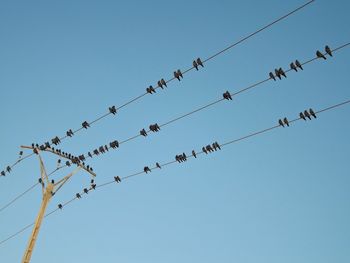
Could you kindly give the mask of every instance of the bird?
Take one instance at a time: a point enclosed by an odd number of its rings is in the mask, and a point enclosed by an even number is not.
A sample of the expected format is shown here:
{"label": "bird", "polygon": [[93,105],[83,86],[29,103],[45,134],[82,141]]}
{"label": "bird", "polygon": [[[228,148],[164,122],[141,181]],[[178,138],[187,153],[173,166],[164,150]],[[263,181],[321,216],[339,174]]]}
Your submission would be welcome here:
{"label": "bird", "polygon": [[218,142],[214,142],[214,144],[220,151],[221,149],[220,144]]}
{"label": "bird", "polygon": [[316,56],[319,58],[323,58],[324,60],[328,59],[323,55],[325,54],[322,54],[318,49],[316,52]]}
{"label": "bird", "polygon": [[297,59],[295,62],[295,64],[296,66],[302,70],[303,70],[303,68],[301,64]]}
{"label": "bird", "polygon": [[182,78],[183,78],[183,77],[182,73],[180,69],[178,69],[177,72],[178,76]]}
{"label": "bird", "polygon": [[317,117],[315,113],[311,107],[309,110],[309,111],[312,116],[316,119]]}
{"label": "bird", "polygon": [[76,193],[76,196],[79,200],[81,197],[82,196],[78,193]]}
{"label": "bird", "polygon": [[180,82],[180,77],[176,71],[173,72],[175,78],[179,80]]}
{"label": "bird", "polygon": [[286,124],[289,128],[289,122],[287,118],[285,117],[283,120],[284,124]]}
{"label": "bird", "polygon": [[109,112],[113,114],[114,115],[115,115],[117,111],[115,106],[111,106],[113,107],[109,107]]}
{"label": "bird", "polygon": [[159,163],[157,161],[156,164],[157,168],[161,169],[161,167]]}
{"label": "bird", "polygon": [[208,154],[208,153],[205,147],[202,147],[202,151],[206,154]]}
{"label": "bird", "polygon": [[310,121],[311,119],[311,117],[308,111],[306,109],[304,112],[305,117],[307,117]]}
{"label": "bird", "polygon": [[281,81],[281,76],[279,70],[277,69],[275,69],[275,73],[276,77],[278,77]]}
{"label": "bird", "polygon": [[159,87],[163,89],[163,86],[160,80],[157,82],[157,83]]}
{"label": "bird", "polygon": [[196,58],[198,59],[196,61],[199,66],[204,67],[203,63],[200,58]]}
{"label": "bird", "polygon": [[279,118],[278,122],[280,126],[284,127],[284,124],[282,120],[280,119]]}
{"label": "bird", "polygon": [[193,67],[198,71],[198,65],[196,61],[194,59],[193,63]]}
{"label": "bird", "polygon": [[62,204],[58,204],[58,208],[61,209],[62,209],[63,205],[62,207]]}
{"label": "bird", "polygon": [[306,121],[306,119],[302,111],[301,113],[300,111],[299,116],[300,118]]}
{"label": "bird", "polygon": [[223,93],[223,98],[228,100],[232,100],[232,97],[229,91],[225,91],[227,92]]}
{"label": "bird", "polygon": [[280,67],[278,71],[279,71],[280,75],[284,76],[286,79],[287,77],[283,69]]}
{"label": "bird", "polygon": [[114,176],[114,180],[118,183],[122,181],[121,180],[119,176]]}
{"label": "bird", "polygon": [[155,91],[152,86],[148,86],[150,87],[146,88],[146,92],[150,94],[154,93],[153,92],[153,89],[155,94]]}
{"label": "bird", "polygon": [[82,124],[82,127],[86,129],[91,126],[89,124],[87,121],[86,122],[85,120]]}
{"label": "bird", "polygon": [[332,55],[333,57],[332,52],[329,46],[327,45],[326,44],[325,49],[326,53],[330,56],[332,57]]}
{"label": "bird", "polygon": [[273,73],[271,72],[269,72],[269,77],[275,81],[276,81],[276,79]]}
{"label": "bird", "polygon": [[196,159],[197,157],[196,153],[193,149],[192,151],[192,154]]}
{"label": "bird", "polygon": [[291,69],[296,71],[297,72],[298,71],[296,65],[292,62],[290,65],[290,67]]}
{"label": "bird", "polygon": [[167,87],[166,81],[162,78],[161,80],[160,80],[162,85],[166,87]]}
{"label": "bird", "polygon": [[85,188],[83,190],[85,194],[88,194],[88,190],[89,189]]}

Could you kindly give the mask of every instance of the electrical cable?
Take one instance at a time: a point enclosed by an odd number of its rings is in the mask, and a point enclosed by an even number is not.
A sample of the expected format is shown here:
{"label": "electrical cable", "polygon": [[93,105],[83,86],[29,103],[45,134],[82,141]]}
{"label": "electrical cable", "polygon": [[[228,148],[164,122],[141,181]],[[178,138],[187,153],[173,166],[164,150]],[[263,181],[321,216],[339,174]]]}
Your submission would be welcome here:
{"label": "electrical cable", "polygon": [[[306,7],[316,0],[311,0],[298,7],[284,15],[276,19],[264,26],[251,33],[225,48],[203,60],[203,63],[207,62],[222,54],[252,37],[272,26],[277,23],[283,20]],[[150,93],[146,92],[130,100],[115,109],[119,110],[123,108],[140,99]],[[88,124],[93,124],[113,113],[109,112],[98,117]],[[183,75],[194,69],[196,67],[192,66],[191,67],[183,71],[182,74]],[[74,135],[85,128],[81,127],[73,131]],[[27,159],[33,155],[33,152],[31,154],[24,156],[21,160]],[[167,84],[177,78],[173,77],[164,82]],[[58,139],[61,141],[69,137],[70,136],[66,135]],[[11,169],[21,161],[18,161],[11,165]],[[155,89],[161,88],[158,84],[155,87]],[[50,146],[53,144],[49,142]]]}
{"label": "electrical cable", "polygon": [[[273,125],[273,126],[251,133],[242,137],[225,142],[218,146],[222,148],[226,146],[231,145],[238,142],[267,132],[281,127],[281,125]],[[315,114],[319,114],[328,111],[333,110],[340,107],[350,103],[350,99],[347,100],[316,111],[315,110]],[[11,239],[23,232],[30,227],[34,225],[33,223],[26,226],[17,232],[12,235],[1,241],[0,240],[0,245],[1,245]],[[57,208],[45,215],[45,218],[49,216],[71,203],[79,198],[75,197],[62,204],[62,208]],[[123,181],[128,179],[145,173],[144,171],[140,171],[120,178],[122,182]],[[114,180],[106,182],[95,187],[97,189],[102,188],[113,183],[117,183],[115,179]],[[173,161],[169,161],[160,165],[162,167],[164,167],[175,163],[178,161],[174,160]],[[289,124],[303,119],[299,117],[289,121]],[[206,153],[203,150],[196,153],[196,156]],[[150,171],[154,170],[159,168],[157,166],[149,168]],[[195,157],[192,153],[185,159]],[[88,194],[82,191],[81,195]],[[89,191],[92,189],[90,187]]]}

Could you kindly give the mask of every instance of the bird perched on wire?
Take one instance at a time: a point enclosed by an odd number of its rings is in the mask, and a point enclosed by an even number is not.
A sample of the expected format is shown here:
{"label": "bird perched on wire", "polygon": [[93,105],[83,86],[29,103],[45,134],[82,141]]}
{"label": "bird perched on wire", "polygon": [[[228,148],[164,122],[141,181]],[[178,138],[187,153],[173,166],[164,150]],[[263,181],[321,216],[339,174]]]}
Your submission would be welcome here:
{"label": "bird perched on wire", "polygon": [[223,93],[223,98],[227,100],[232,100],[232,97],[229,91],[225,91],[227,92]]}
{"label": "bird perched on wire", "polygon": [[289,128],[289,122],[287,118],[285,117],[283,120],[284,124],[286,124]]}
{"label": "bird perched on wire", "polygon": [[311,119],[311,117],[308,111],[306,109],[304,112],[305,117],[307,117],[310,121]]}
{"label": "bird perched on wire", "polygon": [[296,67],[301,68],[299,69],[303,70],[302,64],[297,60],[295,62]]}
{"label": "bird perched on wire", "polygon": [[281,81],[281,75],[278,69],[275,69],[275,73],[276,77],[278,77]]}
{"label": "bird perched on wire", "polygon": [[325,54],[321,53],[318,49],[316,52],[316,56],[319,58],[323,58],[324,60],[328,59],[323,55]]}
{"label": "bird perched on wire", "polygon": [[284,124],[282,120],[280,119],[279,118],[278,122],[280,126],[284,127]]}
{"label": "bird perched on wire", "polygon": [[195,156],[193,157],[197,158],[196,152],[193,150],[192,151],[192,156]]}
{"label": "bird perched on wire", "polygon": [[193,63],[192,63],[194,68],[198,71],[198,65],[196,61],[194,59]]}
{"label": "bird perched on wire", "polygon": [[312,117],[313,116],[316,120],[317,117],[315,113],[311,107],[309,110],[309,111]]}
{"label": "bird perched on wire", "polygon": [[329,46],[327,45],[326,44],[325,49],[326,53],[330,56],[332,57],[332,55],[333,57],[332,52]]}
{"label": "bird perched on wire", "polygon": [[181,79],[179,78],[183,78],[183,77],[182,73],[180,69],[176,70],[178,71],[174,71],[174,77],[178,79],[180,82]]}
{"label": "bird perched on wire", "polygon": [[299,117],[305,121],[306,121],[306,119],[302,111],[301,113],[300,111],[299,116]]}
{"label": "bird perched on wire", "polygon": [[152,94],[152,93],[156,93],[155,88],[154,90],[153,86],[148,86],[150,87],[146,88],[147,93]]}
{"label": "bird perched on wire", "polygon": [[281,76],[285,77],[286,79],[287,77],[283,69],[280,67],[278,70]]}
{"label": "bird perched on wire", "polygon": [[86,129],[91,126],[89,124],[87,121],[86,122],[85,120],[82,124],[82,127]]}
{"label": "bird perched on wire", "polygon": [[115,106],[111,106],[113,107],[109,107],[109,112],[113,114],[114,115],[115,115],[117,111]]}
{"label": "bird perched on wire", "polygon": [[205,154],[209,154],[208,153],[205,147],[202,147],[202,152],[204,152]]}
{"label": "bird perched on wire", "polygon": [[273,73],[271,72],[269,72],[269,77],[275,81],[276,81],[276,79]]}
{"label": "bird perched on wire", "polygon": [[297,72],[298,71],[296,66],[293,62],[291,63],[290,64],[290,68],[293,70]]}

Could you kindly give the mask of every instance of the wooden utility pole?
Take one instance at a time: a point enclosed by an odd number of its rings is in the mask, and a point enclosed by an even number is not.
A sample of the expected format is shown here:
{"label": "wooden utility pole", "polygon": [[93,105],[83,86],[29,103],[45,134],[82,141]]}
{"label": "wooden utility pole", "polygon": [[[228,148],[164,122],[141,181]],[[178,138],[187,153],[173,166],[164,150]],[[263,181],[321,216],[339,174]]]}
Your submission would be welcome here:
{"label": "wooden utility pole", "polygon": [[[82,168],[88,172],[93,176],[97,176],[83,165],[77,164],[77,168],[72,172],[61,179],[55,184],[54,180],[49,181],[43,161],[40,155],[40,149],[28,146],[20,146],[23,148],[29,149],[33,149],[36,154],[37,154],[39,158],[40,166],[41,177],[40,182],[42,186],[42,193],[43,195],[41,204],[31,235],[29,239],[28,244],[22,259],[22,263],[30,263],[30,261],[36,241],[37,241],[38,236],[48,204],[56,192],[76,173]],[[50,149],[46,149],[43,151],[47,151],[58,155],[61,157],[65,158],[65,157],[55,152]]]}

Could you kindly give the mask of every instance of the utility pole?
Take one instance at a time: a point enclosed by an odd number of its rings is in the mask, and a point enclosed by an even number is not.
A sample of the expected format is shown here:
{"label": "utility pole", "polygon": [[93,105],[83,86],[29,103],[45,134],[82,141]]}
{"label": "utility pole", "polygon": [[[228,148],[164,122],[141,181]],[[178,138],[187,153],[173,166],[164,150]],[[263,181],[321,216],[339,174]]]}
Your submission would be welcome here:
{"label": "utility pole", "polygon": [[[31,235],[29,239],[28,244],[22,259],[21,263],[30,263],[30,261],[38,236],[48,204],[57,191],[76,173],[81,169],[83,169],[89,173],[93,176],[97,175],[80,163],[77,163],[77,168],[72,172],[65,176],[56,183],[54,180],[49,181],[43,161],[40,155],[40,149],[36,147],[25,146],[21,146],[22,148],[31,149],[38,155],[39,159],[41,176],[39,180],[42,186],[42,193],[43,195],[41,204]],[[42,151],[47,151],[55,154],[61,157],[66,158],[59,153],[49,148],[47,148]]]}

